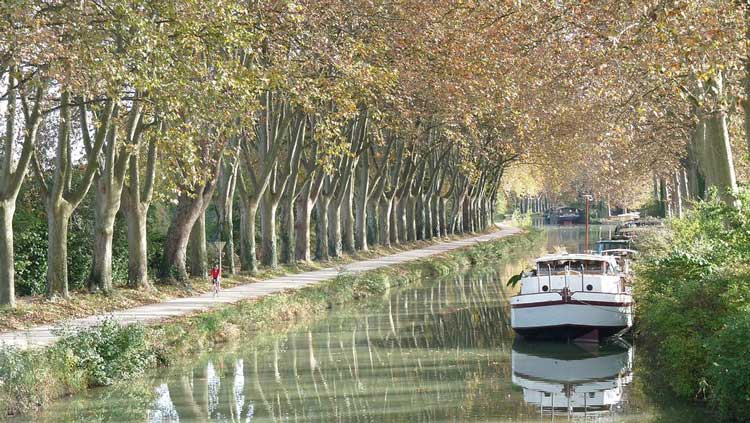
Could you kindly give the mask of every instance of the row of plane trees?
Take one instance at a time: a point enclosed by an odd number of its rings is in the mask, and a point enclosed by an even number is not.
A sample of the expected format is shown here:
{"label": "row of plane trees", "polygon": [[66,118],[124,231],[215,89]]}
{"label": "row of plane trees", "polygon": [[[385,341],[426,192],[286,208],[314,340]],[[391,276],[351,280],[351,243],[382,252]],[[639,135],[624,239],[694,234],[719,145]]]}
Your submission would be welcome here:
{"label": "row of plane trees", "polygon": [[[477,108],[498,104],[491,96],[471,98],[472,90],[491,86],[442,76],[438,64],[421,62],[419,42],[431,41],[409,31],[422,24],[393,18],[406,10],[371,10],[345,2],[292,4],[280,9],[274,1],[227,4],[188,3],[181,6],[159,1],[59,4],[30,0],[4,6],[0,12],[12,24],[0,37],[0,114],[3,124],[0,166],[0,304],[15,305],[14,222],[19,193],[38,196],[31,201],[42,205],[47,223],[47,296],[70,297],[68,242],[71,218],[90,200],[93,208],[92,263],[87,283],[89,291],[111,290],[114,225],[123,220],[127,234],[128,286],[142,289],[158,279],[172,280],[207,274],[207,241],[223,241],[226,270],[256,272],[261,265],[276,267],[281,262],[326,260],[376,244],[385,246],[485,229],[490,225],[502,170],[518,156],[492,122],[490,111]],[[172,212],[158,266],[148,267],[149,212],[156,204]],[[222,234],[206,234],[206,212],[214,204]],[[456,16],[482,29],[484,24],[456,9]],[[443,66],[463,70],[469,63],[445,61]],[[436,80],[423,80],[427,67]],[[454,55],[452,48],[434,54]],[[476,79],[486,73],[476,67]]]}

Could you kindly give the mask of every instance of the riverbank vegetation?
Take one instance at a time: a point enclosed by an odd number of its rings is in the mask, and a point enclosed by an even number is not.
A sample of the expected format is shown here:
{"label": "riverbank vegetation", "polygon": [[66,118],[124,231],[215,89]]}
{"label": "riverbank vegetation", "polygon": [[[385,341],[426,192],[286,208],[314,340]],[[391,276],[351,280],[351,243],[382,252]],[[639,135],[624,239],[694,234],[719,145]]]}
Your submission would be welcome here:
{"label": "riverbank vegetation", "polygon": [[750,342],[750,196],[746,189],[738,196],[741,206],[737,208],[720,201],[715,197],[708,201],[696,203],[684,218],[670,221],[668,231],[643,241],[641,247],[644,254],[637,267],[637,285],[634,291],[637,307],[638,345],[649,350],[646,375],[655,381],[654,391],[665,390],[685,400],[705,401],[728,420],[745,420],[750,414],[750,366],[747,359],[747,346]]}
{"label": "riverbank vegetation", "polygon": [[209,351],[215,345],[280,329],[301,321],[307,321],[329,308],[384,295],[389,289],[414,283],[421,280],[464,270],[469,266],[497,261],[519,251],[526,251],[539,245],[542,236],[540,231],[532,231],[509,238],[480,244],[438,256],[396,266],[353,275],[344,274],[333,280],[294,291],[271,295],[255,301],[245,301],[217,310],[177,319],[153,327],[138,325],[122,326],[110,321],[76,334],[62,332],[63,339],[47,349],[21,350],[9,347],[0,348],[0,404],[5,415],[31,412],[40,409],[56,398],[81,392],[87,388],[128,381],[157,366],[167,366],[191,354]]}

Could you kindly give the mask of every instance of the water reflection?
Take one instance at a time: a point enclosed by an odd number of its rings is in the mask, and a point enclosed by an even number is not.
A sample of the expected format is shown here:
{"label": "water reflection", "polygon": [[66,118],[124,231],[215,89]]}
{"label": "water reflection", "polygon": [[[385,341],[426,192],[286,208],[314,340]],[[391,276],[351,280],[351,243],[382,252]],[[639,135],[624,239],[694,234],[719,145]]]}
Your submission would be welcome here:
{"label": "water reflection", "polygon": [[227,346],[221,351],[191,358],[188,362],[154,374],[145,380],[90,392],[55,405],[31,421],[270,422],[430,422],[524,420],[546,419],[554,409],[559,413],[595,413],[638,421],[645,419],[638,407],[621,407],[629,396],[633,349],[615,345],[589,351],[576,346],[516,343],[509,322],[508,293],[504,283],[536,256],[559,245],[575,252],[584,234],[582,227],[567,227],[549,233],[550,244],[498,261],[494,266],[451,277],[422,281],[422,285],[399,290],[384,298],[335,310],[319,321],[284,333],[265,332],[249,341]]}
{"label": "water reflection", "polygon": [[512,359],[513,383],[523,388],[523,398],[526,403],[535,407],[544,416],[564,415],[572,418],[585,417],[612,417],[622,411],[622,404],[625,399],[625,387],[632,381],[634,348],[625,342],[600,345],[594,344],[531,343],[518,340],[513,346]]}

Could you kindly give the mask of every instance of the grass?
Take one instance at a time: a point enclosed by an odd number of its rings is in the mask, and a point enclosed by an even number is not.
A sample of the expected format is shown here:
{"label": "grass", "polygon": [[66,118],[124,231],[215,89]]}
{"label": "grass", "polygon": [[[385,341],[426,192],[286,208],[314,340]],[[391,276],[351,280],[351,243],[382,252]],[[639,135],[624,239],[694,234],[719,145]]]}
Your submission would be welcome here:
{"label": "grass", "polygon": [[27,414],[43,408],[56,398],[81,392],[91,387],[129,382],[150,369],[160,366],[168,366],[197,352],[203,352],[236,339],[267,336],[306,321],[334,306],[345,304],[360,304],[362,300],[383,297],[390,289],[462,270],[470,266],[495,261],[514,249],[528,249],[540,239],[540,232],[531,231],[524,234],[457,250],[437,256],[404,264],[357,274],[345,274],[327,282],[297,290],[267,296],[257,300],[244,301],[208,312],[173,319],[154,326],[131,325],[124,327],[108,322],[75,335],[69,334],[47,349],[21,350],[10,348],[0,348],[0,406],[6,415]]}

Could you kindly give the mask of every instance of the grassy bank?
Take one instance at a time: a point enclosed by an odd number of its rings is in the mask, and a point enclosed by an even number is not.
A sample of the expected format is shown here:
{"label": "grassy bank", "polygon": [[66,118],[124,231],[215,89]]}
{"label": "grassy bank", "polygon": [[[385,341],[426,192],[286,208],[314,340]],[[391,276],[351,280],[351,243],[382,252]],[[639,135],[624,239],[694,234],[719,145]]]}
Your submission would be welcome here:
{"label": "grassy bank", "polygon": [[643,240],[641,249],[646,253],[637,268],[636,300],[639,347],[648,349],[645,374],[655,395],[667,394],[691,401],[705,402],[724,420],[745,420],[750,414],[750,362],[746,359],[750,340],[750,198],[746,193],[741,200],[743,205],[739,210],[716,201],[700,203],[684,218],[671,221],[666,232]]}
{"label": "grassy bank", "polygon": [[253,336],[260,329],[284,328],[302,320],[308,319],[336,305],[382,296],[391,288],[407,285],[424,278],[450,274],[478,264],[494,261],[514,250],[527,250],[541,238],[539,231],[524,234],[492,242],[484,243],[431,258],[354,275],[343,275],[333,280],[311,287],[269,296],[253,301],[244,301],[218,310],[177,319],[155,326],[146,327],[138,325],[123,327],[111,322],[75,335],[64,336],[56,345],[43,350],[22,351],[10,348],[0,349],[0,403],[6,415],[32,412],[43,407],[56,398],[77,393],[91,387],[108,385],[137,377],[149,369],[170,364],[195,352],[210,350],[213,346],[241,337]]}
{"label": "grassy bank", "polygon": [[[55,324],[65,320],[90,316],[161,302],[171,299],[189,297],[209,292],[213,289],[210,280],[206,278],[192,278],[185,284],[174,285],[158,283],[154,284],[148,289],[135,289],[126,286],[124,279],[115,280],[113,290],[106,292],[90,293],[84,289],[72,290],[70,299],[48,298],[44,295],[19,296],[16,308],[0,307],[0,331],[12,331],[40,325]],[[222,280],[222,286],[226,288],[238,285],[251,283],[279,276],[317,270],[328,267],[336,267],[355,261],[369,259],[425,247],[441,242],[463,239],[471,235],[462,234],[440,239],[423,240],[403,243],[390,247],[372,246],[366,251],[358,251],[352,254],[345,254],[325,262],[297,262],[293,264],[280,264],[277,268],[262,267],[254,274],[243,272],[232,275],[226,275]]]}

